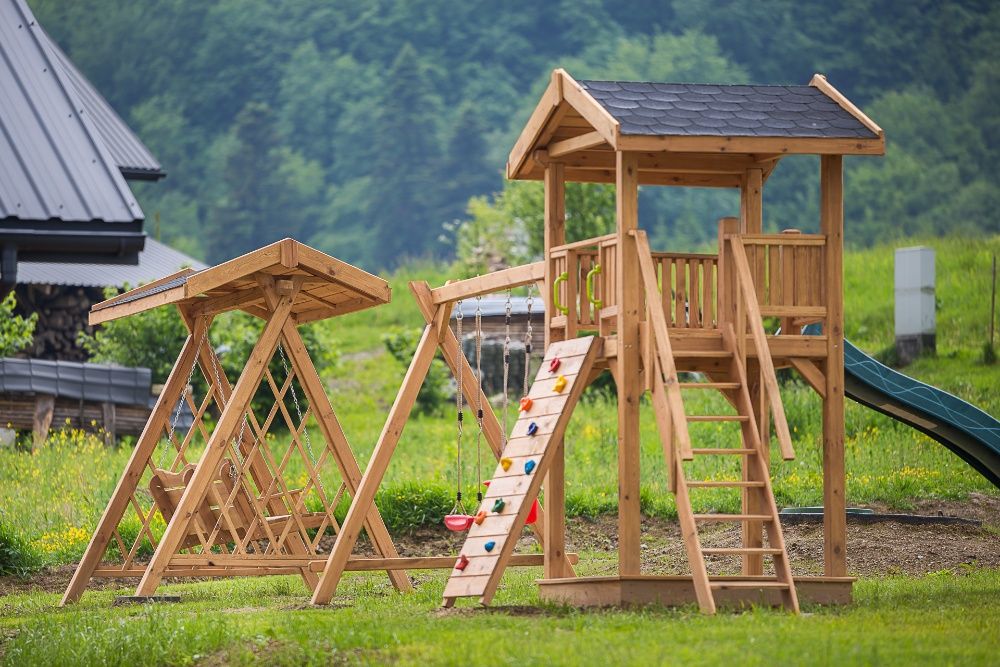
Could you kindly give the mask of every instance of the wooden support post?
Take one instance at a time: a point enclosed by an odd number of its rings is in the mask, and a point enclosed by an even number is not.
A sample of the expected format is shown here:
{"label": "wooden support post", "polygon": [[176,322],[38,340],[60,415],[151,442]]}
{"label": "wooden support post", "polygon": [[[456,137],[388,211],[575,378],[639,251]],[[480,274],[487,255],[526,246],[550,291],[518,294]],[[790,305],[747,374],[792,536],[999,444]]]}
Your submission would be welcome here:
{"label": "wooden support post", "polygon": [[319,583],[312,597],[312,604],[328,604],[335,592],[383,478],[410,414],[420,388],[427,373],[437,348],[436,332],[431,324],[425,327],[415,353],[379,438],[336,539]]}
{"label": "wooden support post", "polygon": [[[565,449],[561,441],[552,444],[551,460],[543,485],[547,510],[544,524],[535,524],[543,527],[544,575],[546,579],[574,576],[573,568],[565,558]],[[544,248],[546,264],[546,285],[550,287],[555,279],[553,259],[549,257],[550,248],[566,243],[565,224],[565,176],[563,163],[548,163],[544,173]],[[550,289],[545,289],[545,349],[554,340],[563,340],[566,336],[566,329],[554,338],[549,319],[555,314]],[[570,315],[575,318],[576,310],[571,308]],[[570,291],[570,300],[574,299],[574,293]],[[567,330],[572,326],[567,320]]]}
{"label": "wooden support post", "polygon": [[827,322],[823,332],[827,341],[826,380],[826,395],[823,402],[824,544],[824,568],[826,576],[846,576],[846,500],[844,424],[843,276],[842,272],[843,252],[843,158],[839,155],[823,155],[821,159],[820,188],[821,232],[826,236],[825,253],[825,304],[827,308]]}
{"label": "wooden support post", "polygon": [[33,440],[33,448],[37,448],[43,445],[47,437],[53,419],[55,398],[51,395],[37,395],[35,401],[32,430]]}
{"label": "wooden support post", "polygon": [[192,333],[188,336],[179,353],[172,370],[153,408],[149,419],[137,441],[130,458],[106,508],[61,601],[62,606],[77,601],[97,568],[140,480],[144,470],[164,433],[164,428],[170,414],[186,387],[189,374],[196,361],[197,353],[201,338],[209,323],[209,318],[202,317],[195,320]]}
{"label": "wooden support post", "polygon": [[638,158],[636,153],[616,152],[616,206],[618,259],[616,267],[618,315],[617,320],[617,360],[619,509],[619,575],[638,575],[641,571],[641,542],[639,406],[643,387],[640,375],[640,354],[639,327],[642,296],[636,240],[629,232],[638,228]]}
{"label": "wooden support post", "polygon": [[[740,232],[750,234],[762,234],[762,169],[746,169],[741,185],[741,209]],[[760,366],[746,367],[746,376],[749,382],[749,390],[754,418],[758,426],[762,448],[762,460],[768,465],[764,452],[769,451],[767,423],[768,413],[767,398]],[[748,520],[742,524],[743,546],[747,548],[763,548],[763,523]],[[743,488],[741,492],[741,504],[744,514],[763,514],[765,509],[759,504],[760,494],[751,488]],[[742,560],[742,572],[746,575],[763,574],[763,557],[757,554],[745,554]],[[758,466],[750,464],[746,457],[741,457],[742,478],[746,481],[762,481],[757,478]],[[764,286],[754,284],[755,290],[761,290]],[[752,447],[751,443],[744,442],[743,447]]]}
{"label": "wooden support post", "polygon": [[226,452],[228,441],[236,431],[258,387],[269,362],[277,347],[282,328],[290,315],[294,294],[283,295],[264,328],[222,413],[190,481],[186,486],[173,515],[136,590],[136,596],[149,596],[155,592],[172,557],[176,554],[188,531],[189,525],[217,472],[218,466]]}

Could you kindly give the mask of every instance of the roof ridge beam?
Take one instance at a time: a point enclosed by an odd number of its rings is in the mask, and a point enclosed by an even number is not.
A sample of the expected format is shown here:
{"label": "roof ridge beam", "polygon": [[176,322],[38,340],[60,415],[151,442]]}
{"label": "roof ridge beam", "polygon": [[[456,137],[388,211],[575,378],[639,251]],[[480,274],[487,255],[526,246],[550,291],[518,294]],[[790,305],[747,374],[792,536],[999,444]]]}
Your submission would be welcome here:
{"label": "roof ridge beam", "polygon": [[816,88],[834,101],[843,109],[854,117],[863,125],[881,139],[884,139],[884,130],[865,114],[845,96],[831,84],[823,74],[815,73],[810,81],[808,85]]}

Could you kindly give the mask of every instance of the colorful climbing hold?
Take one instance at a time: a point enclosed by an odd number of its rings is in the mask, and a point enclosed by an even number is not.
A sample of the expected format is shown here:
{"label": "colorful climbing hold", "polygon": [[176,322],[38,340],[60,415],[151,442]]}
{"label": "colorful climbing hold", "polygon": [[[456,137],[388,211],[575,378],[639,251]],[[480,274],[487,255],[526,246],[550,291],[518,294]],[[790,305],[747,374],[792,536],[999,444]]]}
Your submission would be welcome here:
{"label": "colorful climbing hold", "polygon": [[508,471],[512,464],[512,459],[506,457],[501,458],[499,463],[504,471]]}
{"label": "colorful climbing hold", "polygon": [[564,375],[560,375],[556,380],[553,386],[553,390],[557,393],[561,393],[565,388],[567,384],[567,380]]}
{"label": "colorful climbing hold", "polygon": [[495,513],[501,513],[505,506],[505,501],[501,498],[497,498],[492,507],[491,511]]}
{"label": "colorful climbing hold", "polygon": [[479,511],[475,516],[473,520],[476,525],[482,525],[487,515],[486,511]]}
{"label": "colorful climbing hold", "polygon": [[466,568],[469,563],[469,559],[464,555],[461,555],[456,563],[455,568],[457,570],[462,571]]}
{"label": "colorful climbing hold", "polygon": [[538,426],[536,422],[531,422],[527,429],[527,435],[532,436],[536,434],[538,430]]}
{"label": "colorful climbing hold", "polygon": [[557,371],[561,364],[561,360],[557,357],[550,360],[548,369],[551,374]]}
{"label": "colorful climbing hold", "polygon": [[524,466],[525,474],[531,474],[537,465],[536,461],[532,460],[526,461]]}
{"label": "colorful climbing hold", "polygon": [[537,521],[539,506],[537,499],[533,503],[528,515],[526,519],[526,524],[533,524]]}
{"label": "colorful climbing hold", "polygon": [[527,396],[520,398],[519,405],[519,412],[528,412],[532,408],[533,402],[531,398]]}
{"label": "colorful climbing hold", "polygon": [[489,541],[484,544],[484,547],[485,551],[490,552],[494,549],[496,545],[496,541]]}

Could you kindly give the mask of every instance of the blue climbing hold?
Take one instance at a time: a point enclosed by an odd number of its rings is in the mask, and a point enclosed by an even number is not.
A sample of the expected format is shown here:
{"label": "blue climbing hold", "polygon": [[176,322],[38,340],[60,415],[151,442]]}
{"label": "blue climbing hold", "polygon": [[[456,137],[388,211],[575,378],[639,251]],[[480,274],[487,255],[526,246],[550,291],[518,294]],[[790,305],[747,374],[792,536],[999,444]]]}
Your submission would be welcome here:
{"label": "blue climbing hold", "polygon": [[527,429],[527,435],[532,436],[536,434],[538,430],[538,426],[536,422],[531,422]]}
{"label": "blue climbing hold", "polygon": [[525,464],[524,469],[526,474],[531,474],[535,468],[537,464],[534,460],[528,460]]}
{"label": "blue climbing hold", "polygon": [[490,552],[494,549],[496,545],[496,541],[489,541],[484,544],[484,547],[485,551]]}

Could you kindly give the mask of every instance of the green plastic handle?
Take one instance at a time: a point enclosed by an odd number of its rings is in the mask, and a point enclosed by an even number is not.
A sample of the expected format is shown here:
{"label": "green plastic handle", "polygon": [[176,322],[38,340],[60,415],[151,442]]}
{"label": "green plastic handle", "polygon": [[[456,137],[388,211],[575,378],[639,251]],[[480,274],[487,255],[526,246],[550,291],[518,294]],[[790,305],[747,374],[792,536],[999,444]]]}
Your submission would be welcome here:
{"label": "green plastic handle", "polygon": [[594,298],[594,277],[601,274],[601,264],[595,264],[593,268],[588,273],[586,277],[586,293],[588,300],[595,308],[600,309],[603,305],[603,300]]}
{"label": "green plastic handle", "polygon": [[569,309],[561,304],[559,300],[559,284],[568,280],[568,272],[563,272],[557,277],[553,283],[553,302],[554,308],[564,314],[568,314]]}

